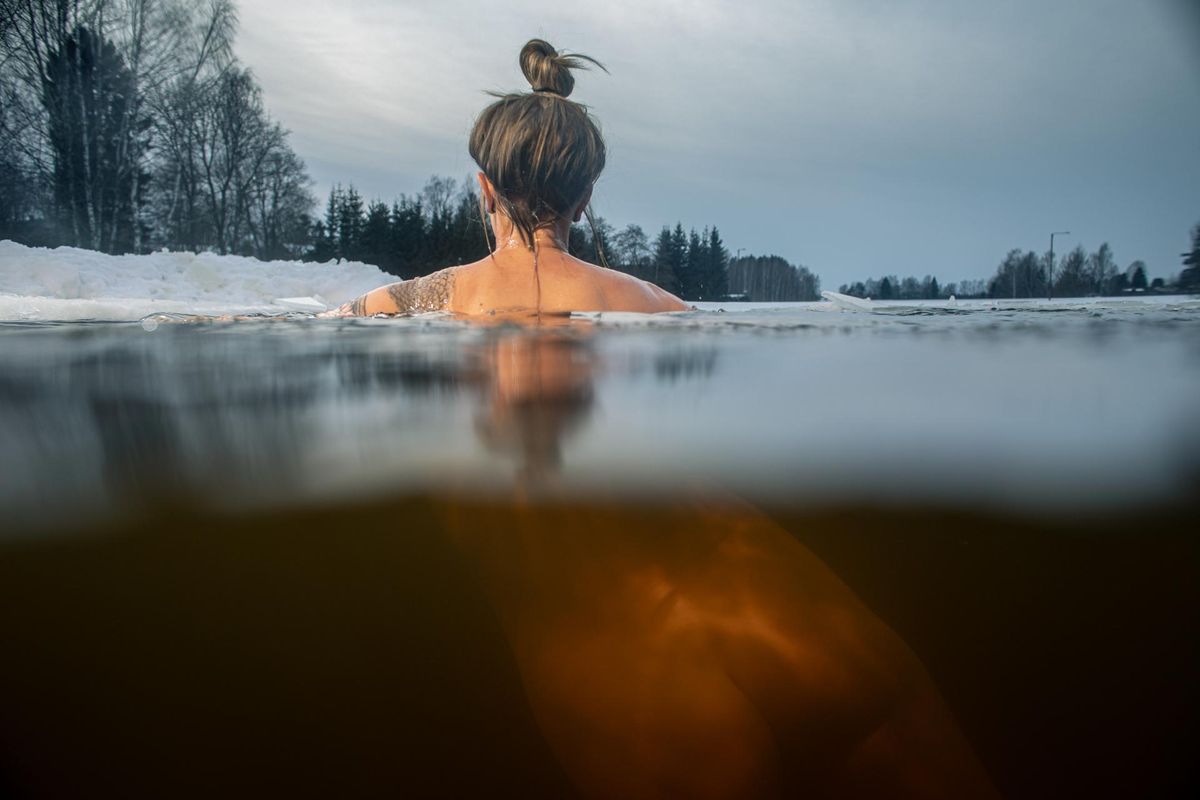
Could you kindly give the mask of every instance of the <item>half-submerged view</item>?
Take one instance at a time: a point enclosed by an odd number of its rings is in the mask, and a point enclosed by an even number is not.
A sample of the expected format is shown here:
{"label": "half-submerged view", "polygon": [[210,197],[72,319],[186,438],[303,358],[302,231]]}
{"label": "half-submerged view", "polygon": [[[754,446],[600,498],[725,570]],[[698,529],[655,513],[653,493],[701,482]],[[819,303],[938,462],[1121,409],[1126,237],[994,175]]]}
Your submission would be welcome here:
{"label": "half-submerged view", "polygon": [[[1200,485],[1200,222],[1195,225],[1196,127],[1196,17],[1179,5],[1016,4],[1002,13],[932,4],[919,12],[859,3],[660,4],[569,19],[538,6],[420,10],[407,4],[12,0],[0,19],[0,789],[3,797],[1105,798],[1194,796],[1200,638],[1200,544],[1194,531]],[[1025,40],[1048,13],[1065,45],[1047,54]],[[1127,55],[1114,82],[1103,49],[1066,47],[1078,35]],[[1061,111],[1034,139],[1010,122]],[[586,75],[592,106],[577,101],[576,79]],[[1121,269],[1113,246],[1141,252]]]}

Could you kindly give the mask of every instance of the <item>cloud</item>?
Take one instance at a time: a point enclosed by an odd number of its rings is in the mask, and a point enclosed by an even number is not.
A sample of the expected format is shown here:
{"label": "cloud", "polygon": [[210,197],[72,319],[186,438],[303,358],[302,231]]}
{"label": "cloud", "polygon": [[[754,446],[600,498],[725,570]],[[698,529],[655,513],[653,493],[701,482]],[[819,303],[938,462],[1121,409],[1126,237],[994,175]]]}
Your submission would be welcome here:
{"label": "cloud", "polygon": [[944,279],[986,274],[1011,246],[1039,247],[1042,231],[1070,225],[1094,248],[1103,237],[1162,274],[1172,271],[1193,216],[1200,157],[1189,140],[1200,123],[1200,72],[1177,8],[1168,3],[1130,3],[1113,0],[987,3],[863,0],[630,2],[553,5],[513,0],[503,6],[451,0],[437,4],[384,1],[245,0],[238,50],[263,83],[269,107],[293,132],[294,145],[309,161],[321,190],[334,181],[353,181],[364,193],[389,198],[419,189],[428,174],[472,172],[464,143],[475,115],[489,101],[483,91],[525,88],[515,60],[521,44],[533,35],[604,60],[612,74],[584,73],[577,81],[576,98],[593,107],[611,147],[610,168],[597,191],[598,209],[615,222],[720,224],[729,243],[808,262],[832,283],[887,271],[939,273]]}

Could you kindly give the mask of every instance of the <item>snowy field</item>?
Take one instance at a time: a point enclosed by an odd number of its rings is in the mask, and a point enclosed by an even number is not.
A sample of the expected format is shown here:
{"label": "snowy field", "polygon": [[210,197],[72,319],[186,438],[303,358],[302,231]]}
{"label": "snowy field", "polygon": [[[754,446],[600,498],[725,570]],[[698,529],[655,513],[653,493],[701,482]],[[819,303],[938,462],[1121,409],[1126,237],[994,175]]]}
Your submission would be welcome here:
{"label": "snowy field", "polygon": [[278,299],[309,296],[328,306],[335,306],[395,279],[376,267],[358,262],[327,263],[265,262],[245,257],[163,252],[146,255],[113,256],[74,248],[30,248],[5,240],[0,242],[0,320],[19,321],[137,320],[154,313],[206,314],[281,313],[290,309]]}

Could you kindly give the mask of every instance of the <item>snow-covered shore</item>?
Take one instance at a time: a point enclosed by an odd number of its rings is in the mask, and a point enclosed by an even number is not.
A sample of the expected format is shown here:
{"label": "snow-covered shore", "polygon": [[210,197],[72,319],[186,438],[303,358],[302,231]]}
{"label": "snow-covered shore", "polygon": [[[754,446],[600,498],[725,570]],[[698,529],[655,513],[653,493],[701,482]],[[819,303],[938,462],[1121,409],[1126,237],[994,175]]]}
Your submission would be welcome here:
{"label": "snow-covered shore", "polygon": [[374,266],[359,262],[317,263],[283,261],[265,262],[246,257],[184,252],[160,252],[147,255],[114,256],[75,248],[30,248],[5,239],[0,242],[0,321],[136,320],[156,312],[198,314],[250,313],[255,312],[280,313],[289,309],[275,301],[291,297],[313,297],[329,306],[337,305],[395,279]]}
{"label": "snow-covered shore", "polygon": [[[0,321],[131,321],[157,313],[213,315],[258,313],[273,314],[337,306],[365,292],[396,280],[375,266],[359,262],[325,263],[270,261],[209,253],[173,252],[117,256],[69,247],[33,248],[0,239]],[[1194,308],[1198,301],[1192,296],[1139,295],[1123,297],[999,300],[922,300],[865,302],[851,312],[890,314],[937,307],[959,311],[1081,309],[1181,306]],[[749,313],[800,308],[810,311],[844,311],[842,305],[829,302],[702,302],[695,305],[701,310]],[[289,298],[312,298],[316,303],[295,304],[279,301]],[[609,313],[604,318],[611,323],[621,316]],[[645,315],[634,315],[640,324],[646,321]]]}

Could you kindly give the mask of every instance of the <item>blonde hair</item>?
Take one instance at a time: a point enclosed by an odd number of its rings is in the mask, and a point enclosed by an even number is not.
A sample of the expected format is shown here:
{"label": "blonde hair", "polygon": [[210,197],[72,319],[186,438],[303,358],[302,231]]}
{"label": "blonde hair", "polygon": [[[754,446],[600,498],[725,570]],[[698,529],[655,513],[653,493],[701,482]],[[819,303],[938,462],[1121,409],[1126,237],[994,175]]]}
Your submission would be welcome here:
{"label": "blonde hair", "polygon": [[[574,209],[605,167],[606,149],[600,130],[583,105],[567,99],[575,85],[571,69],[587,69],[588,62],[607,72],[602,63],[582,54],[559,53],[546,41],[532,38],[520,51],[519,64],[533,91],[498,95],[499,99],[483,110],[476,121],[469,140],[469,153],[497,191],[497,201],[528,247],[535,247],[535,230],[553,225],[557,219],[569,219]],[[587,218],[594,225],[589,207]]]}

